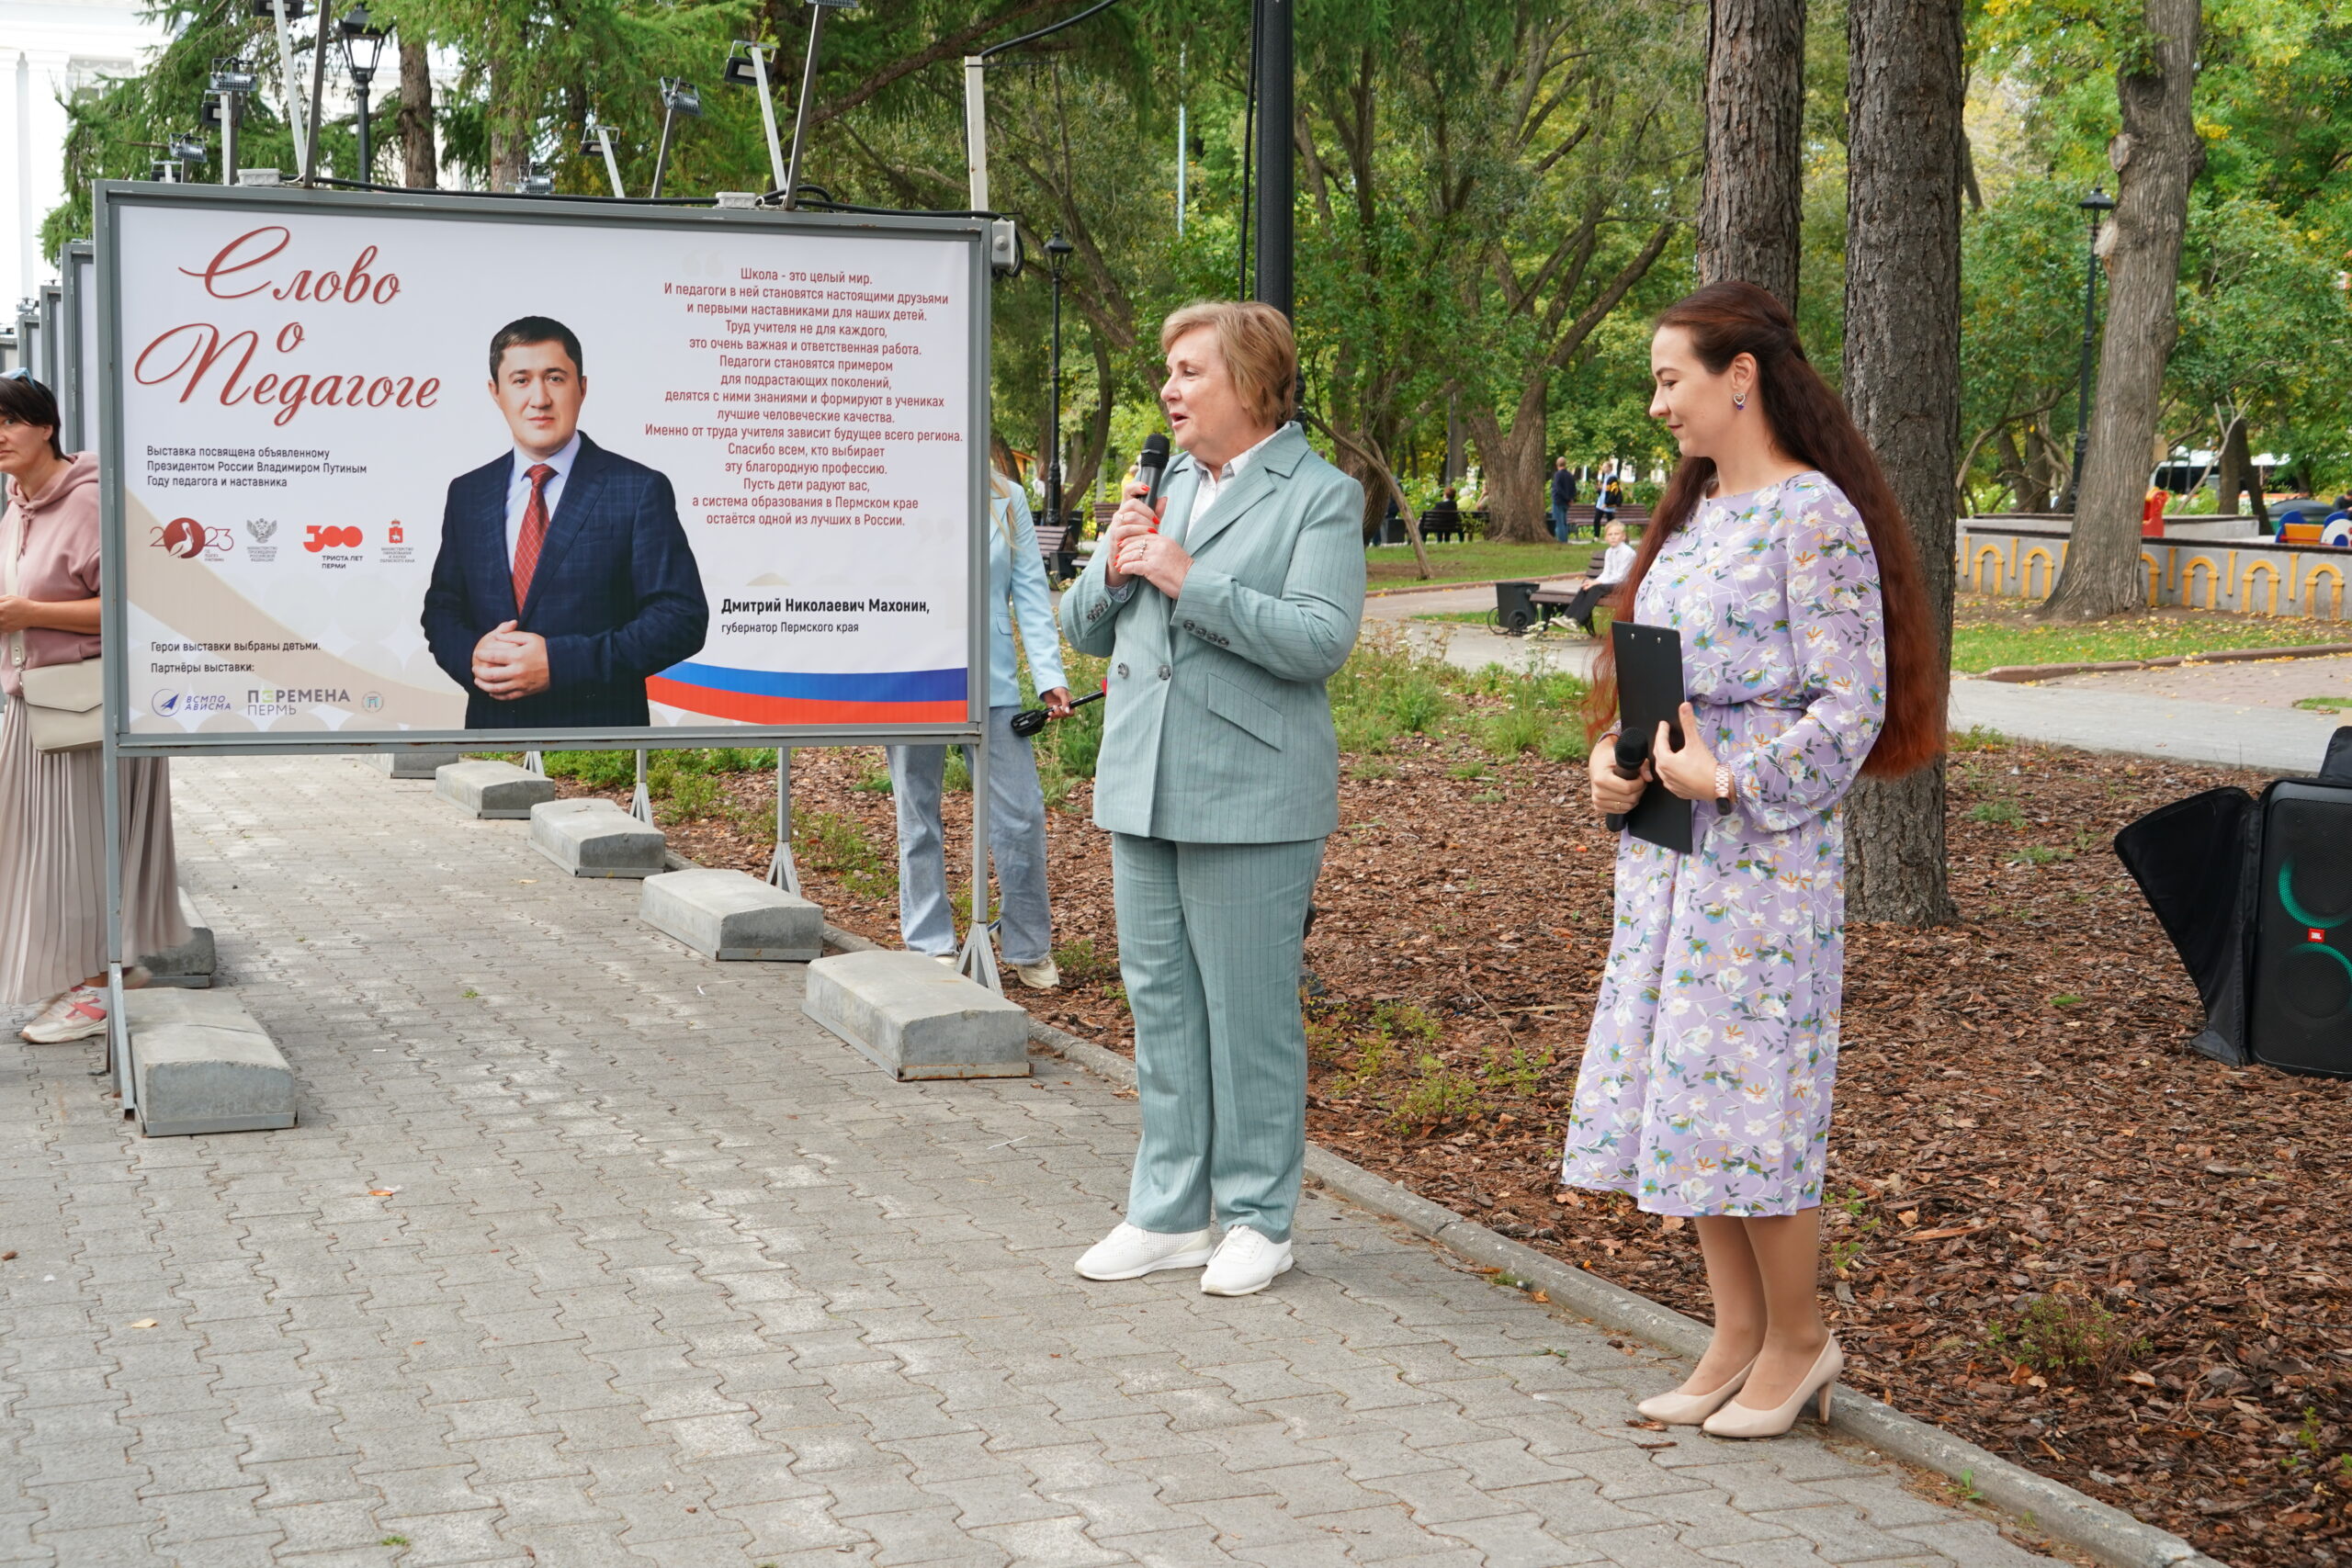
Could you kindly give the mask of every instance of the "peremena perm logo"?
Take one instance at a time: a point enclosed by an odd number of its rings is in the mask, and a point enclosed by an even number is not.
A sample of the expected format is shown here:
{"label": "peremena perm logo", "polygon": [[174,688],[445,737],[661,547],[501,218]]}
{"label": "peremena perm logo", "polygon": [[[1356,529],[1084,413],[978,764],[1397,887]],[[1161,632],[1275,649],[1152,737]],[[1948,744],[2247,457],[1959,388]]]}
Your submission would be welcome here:
{"label": "peremena perm logo", "polygon": [[169,716],[176,713],[180,705],[180,694],[173,691],[160,691],[155,694],[153,703],[154,712],[160,716]]}

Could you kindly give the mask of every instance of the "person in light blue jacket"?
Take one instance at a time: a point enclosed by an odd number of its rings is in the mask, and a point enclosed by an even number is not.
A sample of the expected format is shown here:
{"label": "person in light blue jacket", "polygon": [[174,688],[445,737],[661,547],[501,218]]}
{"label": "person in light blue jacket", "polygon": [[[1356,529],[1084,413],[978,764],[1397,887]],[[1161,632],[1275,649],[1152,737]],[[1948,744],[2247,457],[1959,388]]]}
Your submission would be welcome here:
{"label": "person in light blue jacket", "polygon": [[[1040,990],[1057,987],[1058,974],[1051,955],[1051,920],[1045,866],[1046,810],[1030,742],[1010,729],[1020,701],[1013,640],[1015,615],[1042,703],[1057,718],[1070,713],[1070,699],[1060,660],[1058,631],[1032,518],[1021,489],[1001,473],[992,473],[989,552],[990,624],[989,716],[989,838],[1000,897],[999,936],[1004,959],[1023,984]],[[899,821],[900,928],[908,948],[952,961],[956,952],[955,922],[946,892],[941,798],[945,747],[898,746],[889,749],[890,773]]]}
{"label": "person in light blue jacket", "polygon": [[1135,1023],[1141,1133],[1125,1220],[1074,1265],[1088,1279],[1122,1280],[1165,1269],[1201,1269],[1204,1292],[1233,1296],[1261,1291],[1293,1265],[1292,1231],[1303,1169],[1306,1052],[1298,987],[1304,929],[1326,839],[1339,826],[1339,752],[1326,682],[1345,662],[1359,633],[1365,583],[1362,487],[1315,452],[1293,418],[1297,360],[1289,321],[1267,304],[1218,302],[1177,310],[1161,328],[1169,374],[1160,394],[1178,448],[1157,516],[1136,481],[1085,570],[1063,595],[1062,626],[1075,649],[1110,660],[1093,820],[1111,834],[1120,966]]}

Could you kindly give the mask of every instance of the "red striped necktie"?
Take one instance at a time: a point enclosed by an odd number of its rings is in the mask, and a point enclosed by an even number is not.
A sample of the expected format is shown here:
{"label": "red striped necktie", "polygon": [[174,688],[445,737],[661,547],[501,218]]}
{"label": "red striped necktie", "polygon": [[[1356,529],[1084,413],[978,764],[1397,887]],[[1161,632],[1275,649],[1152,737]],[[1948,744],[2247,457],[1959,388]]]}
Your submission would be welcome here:
{"label": "red striped necktie", "polygon": [[540,555],[549,522],[545,495],[546,483],[557,471],[550,466],[543,463],[535,465],[526,471],[533,485],[519,533],[512,570],[514,602],[518,618],[527,602],[532,581]]}

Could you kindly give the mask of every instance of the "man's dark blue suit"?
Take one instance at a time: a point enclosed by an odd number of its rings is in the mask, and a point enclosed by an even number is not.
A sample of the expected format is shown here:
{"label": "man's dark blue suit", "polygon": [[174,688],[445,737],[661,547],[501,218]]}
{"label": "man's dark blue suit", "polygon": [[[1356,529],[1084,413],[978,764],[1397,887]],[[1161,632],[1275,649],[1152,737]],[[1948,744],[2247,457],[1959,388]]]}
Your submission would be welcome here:
{"label": "man's dark blue suit", "polygon": [[[582,434],[573,467],[564,481],[524,606],[515,606],[506,535],[506,506],[514,457],[512,452],[454,480],[449,487],[436,561],[424,606],[423,626],[435,660],[469,694],[468,728],[643,727],[649,723],[646,678],[694,656],[706,641],[709,608],[665,475],[597,446]],[[471,669],[474,648],[492,628],[511,619],[546,639],[550,682],[546,691],[504,702],[477,690]]]}

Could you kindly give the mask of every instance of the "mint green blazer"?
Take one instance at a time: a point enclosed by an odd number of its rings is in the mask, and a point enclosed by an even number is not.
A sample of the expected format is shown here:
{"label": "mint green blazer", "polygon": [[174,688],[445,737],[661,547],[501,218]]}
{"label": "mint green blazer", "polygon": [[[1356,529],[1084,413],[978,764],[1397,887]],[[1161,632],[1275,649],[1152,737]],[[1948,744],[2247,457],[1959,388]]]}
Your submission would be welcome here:
{"label": "mint green blazer", "polygon": [[[1067,638],[1080,650],[1109,660],[1104,731],[1094,789],[1094,823],[1114,832],[1199,843],[1283,842],[1325,837],[1338,827],[1338,748],[1325,682],[1343,665],[1358,636],[1366,579],[1361,485],[1317,455],[1295,423],[1271,438],[1203,517],[1190,518],[1182,542],[1194,559],[1177,602],[1138,579],[1123,601],[1106,587],[1107,552],[1100,549],[1063,597],[1058,615]],[[1198,471],[1185,454],[1170,467],[1166,515],[1189,515]]]}

